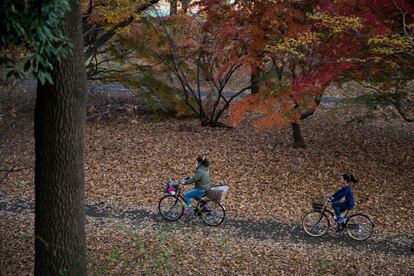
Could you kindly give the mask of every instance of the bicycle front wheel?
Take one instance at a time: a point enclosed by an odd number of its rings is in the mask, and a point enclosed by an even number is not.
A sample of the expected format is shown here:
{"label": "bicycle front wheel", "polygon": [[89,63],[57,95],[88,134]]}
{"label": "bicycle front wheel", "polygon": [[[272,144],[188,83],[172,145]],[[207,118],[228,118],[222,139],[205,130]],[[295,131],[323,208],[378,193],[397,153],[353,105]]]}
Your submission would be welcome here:
{"label": "bicycle front wheel", "polygon": [[213,200],[206,200],[202,207],[200,207],[199,213],[198,213],[202,221],[206,224],[210,226],[217,226],[223,223],[226,217],[225,209],[223,205],[217,201]]}
{"label": "bicycle front wheel", "polygon": [[373,231],[374,225],[370,218],[367,215],[363,214],[355,214],[350,216],[346,224],[346,229],[347,233],[351,238],[355,240],[362,241],[367,239],[372,235]]}
{"label": "bicycle front wheel", "polygon": [[184,211],[184,207],[180,199],[179,198],[172,195],[165,195],[160,199],[158,208],[160,213],[163,218],[169,221],[174,221],[179,220],[182,216]]}
{"label": "bicycle front wheel", "polygon": [[321,213],[322,212],[315,211],[311,211],[304,215],[304,216],[302,220],[302,227],[305,232],[310,236],[315,237],[319,237],[325,234],[328,230],[330,225],[329,220],[326,215]]}

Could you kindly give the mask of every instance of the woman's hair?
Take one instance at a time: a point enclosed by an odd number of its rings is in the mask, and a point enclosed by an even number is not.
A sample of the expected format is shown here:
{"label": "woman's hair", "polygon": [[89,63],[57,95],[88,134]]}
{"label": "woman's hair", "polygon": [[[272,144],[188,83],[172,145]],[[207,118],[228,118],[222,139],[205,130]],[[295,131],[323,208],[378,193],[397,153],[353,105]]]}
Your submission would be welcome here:
{"label": "woman's hair", "polygon": [[203,156],[199,156],[198,158],[197,156],[197,162],[202,165],[206,167],[210,166],[209,165],[209,162],[207,158],[208,157]]}
{"label": "woman's hair", "polygon": [[344,181],[348,182],[357,183],[358,181],[352,174],[348,173],[347,174],[343,174],[342,177]]}

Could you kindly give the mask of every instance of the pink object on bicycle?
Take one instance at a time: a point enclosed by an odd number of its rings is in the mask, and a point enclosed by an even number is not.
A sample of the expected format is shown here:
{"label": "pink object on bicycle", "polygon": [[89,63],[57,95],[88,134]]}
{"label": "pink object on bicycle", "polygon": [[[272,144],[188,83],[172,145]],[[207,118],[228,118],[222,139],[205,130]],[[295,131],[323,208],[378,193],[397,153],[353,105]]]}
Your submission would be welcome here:
{"label": "pink object on bicycle", "polygon": [[168,195],[169,194],[173,194],[174,195],[175,194],[175,190],[174,187],[168,187],[167,190]]}

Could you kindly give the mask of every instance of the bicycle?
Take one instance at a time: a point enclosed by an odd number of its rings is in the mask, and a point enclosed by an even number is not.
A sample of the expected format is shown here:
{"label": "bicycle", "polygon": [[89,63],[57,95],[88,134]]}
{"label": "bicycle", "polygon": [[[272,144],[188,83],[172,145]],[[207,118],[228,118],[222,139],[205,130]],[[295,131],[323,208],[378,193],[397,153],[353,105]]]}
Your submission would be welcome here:
{"label": "bicycle", "polygon": [[[319,237],[325,234],[328,230],[330,226],[330,220],[326,214],[328,214],[334,219],[334,212],[328,209],[328,204],[331,203],[331,199],[329,197],[325,197],[323,204],[317,203],[312,203],[312,210],[305,214],[302,219],[302,227],[305,232],[310,236],[315,237]],[[356,213],[348,216],[348,209],[345,214],[345,220],[342,224],[342,231],[346,230],[348,236],[355,240],[360,241],[368,239],[373,233],[374,224],[368,215],[361,213]]]}
{"label": "bicycle", "polygon": [[[169,221],[176,221],[180,219],[183,215],[184,211],[184,199],[182,195],[182,184],[174,184],[175,194],[167,194],[162,197],[159,202],[158,207],[159,212],[161,216],[165,219]],[[226,217],[226,212],[224,206],[219,202],[215,200],[211,199],[202,199],[197,200],[197,204],[194,210],[194,215],[199,217],[206,225],[213,226],[218,226],[224,222]]]}

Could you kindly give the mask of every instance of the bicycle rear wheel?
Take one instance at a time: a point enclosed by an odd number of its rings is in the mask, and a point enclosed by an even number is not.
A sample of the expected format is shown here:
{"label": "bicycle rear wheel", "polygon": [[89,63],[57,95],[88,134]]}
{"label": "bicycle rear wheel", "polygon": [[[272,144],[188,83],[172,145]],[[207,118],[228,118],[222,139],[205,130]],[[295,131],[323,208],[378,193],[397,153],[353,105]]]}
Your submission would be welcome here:
{"label": "bicycle rear wheel", "polygon": [[349,218],[346,224],[346,229],[347,233],[351,238],[355,240],[362,241],[367,239],[372,235],[373,231],[374,225],[370,218],[367,215],[363,214],[354,214],[349,217]]}
{"label": "bicycle rear wheel", "polygon": [[163,218],[169,221],[175,221],[181,218],[183,214],[184,210],[184,208],[183,204],[179,198],[172,195],[165,195],[160,199],[158,207],[159,211],[159,212]]}
{"label": "bicycle rear wheel", "polygon": [[329,220],[326,215],[318,211],[311,211],[307,213],[303,216],[302,223],[302,227],[305,232],[310,236],[315,237],[319,237],[325,234],[328,230],[330,225]]}
{"label": "bicycle rear wheel", "polygon": [[225,209],[223,205],[217,201],[213,200],[205,200],[203,206],[202,205],[199,209],[199,213],[198,214],[203,222],[208,225],[211,226],[217,226],[223,223],[226,217]]}

